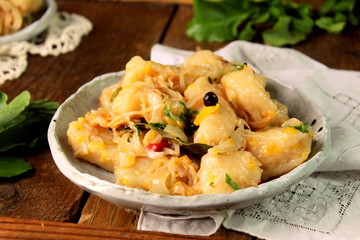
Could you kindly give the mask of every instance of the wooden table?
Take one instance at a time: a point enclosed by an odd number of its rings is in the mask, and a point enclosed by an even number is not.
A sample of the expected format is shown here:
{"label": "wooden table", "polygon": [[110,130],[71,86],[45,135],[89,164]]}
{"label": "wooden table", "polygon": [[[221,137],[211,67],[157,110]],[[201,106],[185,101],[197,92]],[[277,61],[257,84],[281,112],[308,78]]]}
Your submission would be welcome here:
{"label": "wooden table", "polygon": [[[84,37],[79,47],[73,52],[55,57],[30,56],[27,70],[19,79],[7,82],[0,86],[0,90],[6,92],[11,99],[25,89],[29,90],[34,100],[47,98],[61,103],[82,85],[100,74],[122,70],[129,59],[136,54],[149,60],[150,49],[156,42],[187,50],[204,49],[216,50],[226,44],[198,43],[185,36],[185,29],[193,14],[191,5],[188,0],[158,3],[150,1],[138,2],[131,1],[73,0],[58,0],[59,10],[83,15],[93,23],[94,29],[88,36]],[[114,205],[87,193],[75,186],[60,173],[54,163],[49,148],[26,159],[33,164],[34,170],[17,178],[8,179],[0,178],[0,239],[19,239],[99,239],[103,237],[109,239],[121,238],[134,239],[257,239],[249,235],[220,228],[217,233],[210,237],[185,236],[152,232],[142,232],[136,230],[139,212]],[[352,70],[360,70],[360,29],[349,29],[340,35],[333,35],[318,31],[311,34],[307,41],[293,47],[316,60],[332,68]],[[322,1],[307,1],[316,5]]]}

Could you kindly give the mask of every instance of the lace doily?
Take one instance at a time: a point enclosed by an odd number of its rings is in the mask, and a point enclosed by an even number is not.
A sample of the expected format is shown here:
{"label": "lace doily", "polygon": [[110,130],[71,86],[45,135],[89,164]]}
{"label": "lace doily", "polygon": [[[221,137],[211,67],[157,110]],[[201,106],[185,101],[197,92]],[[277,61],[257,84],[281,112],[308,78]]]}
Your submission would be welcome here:
{"label": "lace doily", "polygon": [[90,21],[84,17],[76,14],[70,14],[66,12],[57,12],[46,30],[35,37],[27,41],[18,42],[2,45],[0,47],[0,84],[2,84],[8,80],[13,80],[17,78],[26,70],[27,64],[27,58],[28,54],[38,54],[42,56],[57,56],[74,50],[78,46],[81,41],[82,36],[88,34],[92,29],[92,25]]}

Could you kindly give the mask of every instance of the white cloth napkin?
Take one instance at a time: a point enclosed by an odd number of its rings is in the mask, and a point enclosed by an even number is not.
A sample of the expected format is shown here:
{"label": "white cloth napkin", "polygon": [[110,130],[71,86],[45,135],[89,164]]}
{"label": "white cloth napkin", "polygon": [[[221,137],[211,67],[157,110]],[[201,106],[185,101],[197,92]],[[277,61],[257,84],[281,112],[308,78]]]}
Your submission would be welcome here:
{"label": "white cloth napkin", "polygon": [[[328,118],[331,131],[331,149],[327,157],[316,173],[282,193],[257,204],[234,211],[230,211],[210,216],[166,216],[142,211],[138,224],[138,229],[196,235],[211,235],[222,225],[226,228],[248,233],[261,238],[272,239],[360,239],[360,121],[360,72],[331,69],[295,50],[268,46],[241,41],[234,41],[215,53],[230,61],[246,62],[260,72],[265,73],[299,89],[309,98],[318,104]],[[151,49],[151,60],[164,64],[181,64],[192,52],[173,48],[157,44]]]}

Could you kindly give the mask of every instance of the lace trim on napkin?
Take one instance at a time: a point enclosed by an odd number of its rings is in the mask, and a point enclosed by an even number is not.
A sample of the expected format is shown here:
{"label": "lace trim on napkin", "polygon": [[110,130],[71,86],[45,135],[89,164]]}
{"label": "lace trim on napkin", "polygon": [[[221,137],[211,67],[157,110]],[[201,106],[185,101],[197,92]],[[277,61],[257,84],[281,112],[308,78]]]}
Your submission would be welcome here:
{"label": "lace trim on napkin", "polygon": [[84,17],[76,14],[70,14],[66,12],[58,12],[54,17],[46,30],[37,36],[27,41],[18,42],[2,45],[0,47],[0,84],[2,84],[8,80],[13,80],[17,78],[26,70],[27,64],[27,54],[38,54],[42,56],[56,56],[73,51],[80,43],[83,36],[88,34],[92,29],[92,25],[90,21]]}

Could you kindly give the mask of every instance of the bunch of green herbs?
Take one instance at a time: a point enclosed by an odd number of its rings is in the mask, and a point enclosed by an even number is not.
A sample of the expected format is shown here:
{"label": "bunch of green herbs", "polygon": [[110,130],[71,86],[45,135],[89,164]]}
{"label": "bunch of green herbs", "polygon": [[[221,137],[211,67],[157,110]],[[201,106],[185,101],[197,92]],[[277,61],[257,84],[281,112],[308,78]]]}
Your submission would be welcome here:
{"label": "bunch of green herbs", "polygon": [[359,24],[359,20],[355,13],[356,0],[326,0],[316,12],[311,4],[298,3],[288,0],[194,0],[193,3],[194,16],[188,25],[186,32],[188,36],[200,42],[225,42],[234,40],[257,41],[261,41],[269,45],[277,46],[294,45],[306,39],[308,34],[312,32],[315,27],[321,28],[331,33],[340,33],[349,25],[355,26]]}
{"label": "bunch of green herbs", "polygon": [[19,175],[32,169],[32,165],[22,158],[32,151],[39,149],[47,144],[46,135],[49,124],[59,104],[55,102],[46,99],[35,101],[31,101],[31,94],[27,91],[23,91],[8,104],[7,105],[8,97],[4,92],[0,92],[0,177],[11,177]]}

